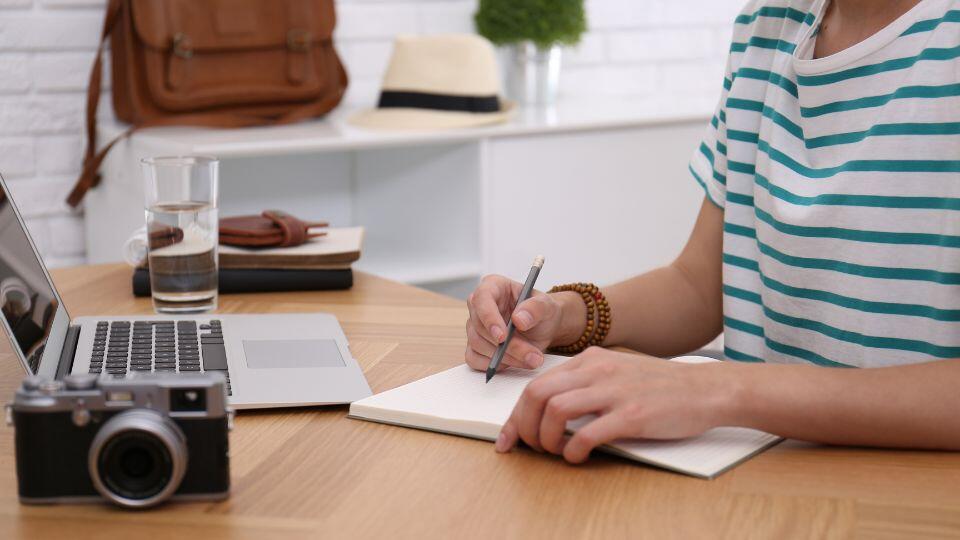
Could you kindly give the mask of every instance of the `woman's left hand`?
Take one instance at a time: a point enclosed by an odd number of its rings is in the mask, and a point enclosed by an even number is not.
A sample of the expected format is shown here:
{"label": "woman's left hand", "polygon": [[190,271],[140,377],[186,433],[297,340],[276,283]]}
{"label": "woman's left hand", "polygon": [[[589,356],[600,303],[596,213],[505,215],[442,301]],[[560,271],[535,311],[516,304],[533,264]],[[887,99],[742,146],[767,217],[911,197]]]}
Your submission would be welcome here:
{"label": "woman's left hand", "polygon": [[[521,440],[536,450],[560,454],[571,463],[585,462],[594,447],[622,438],[675,439],[697,435],[713,427],[728,424],[736,391],[736,378],[728,375],[732,367],[720,362],[697,364],[670,362],[647,356],[616,352],[599,348],[591,348],[541,375],[526,387],[496,442],[496,451],[507,452]],[[567,422],[587,415],[596,415],[572,435],[566,435]]]}

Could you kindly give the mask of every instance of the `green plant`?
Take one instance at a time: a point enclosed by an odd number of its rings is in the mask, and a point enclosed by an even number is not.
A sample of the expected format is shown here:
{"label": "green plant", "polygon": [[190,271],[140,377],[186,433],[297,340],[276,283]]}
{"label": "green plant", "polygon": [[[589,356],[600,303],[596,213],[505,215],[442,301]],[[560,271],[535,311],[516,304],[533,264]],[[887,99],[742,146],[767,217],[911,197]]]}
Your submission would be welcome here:
{"label": "green plant", "polygon": [[584,11],[583,0],[480,0],[474,19],[478,33],[498,45],[530,41],[541,47],[547,47],[557,44],[577,44],[586,29],[586,19]]}

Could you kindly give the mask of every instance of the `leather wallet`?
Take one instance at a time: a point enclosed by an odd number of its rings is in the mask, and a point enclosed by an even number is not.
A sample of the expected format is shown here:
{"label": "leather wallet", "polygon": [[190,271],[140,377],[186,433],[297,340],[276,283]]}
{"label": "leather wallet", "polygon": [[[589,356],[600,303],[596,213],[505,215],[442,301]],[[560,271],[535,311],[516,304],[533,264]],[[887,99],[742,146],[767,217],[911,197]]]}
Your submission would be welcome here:
{"label": "leather wallet", "polygon": [[328,226],[328,222],[309,222],[303,221],[287,213],[277,210],[268,210],[259,215],[239,216],[222,218],[219,223],[219,244],[246,247],[291,247],[301,245],[309,239],[327,235],[326,231],[310,231],[314,229]]}

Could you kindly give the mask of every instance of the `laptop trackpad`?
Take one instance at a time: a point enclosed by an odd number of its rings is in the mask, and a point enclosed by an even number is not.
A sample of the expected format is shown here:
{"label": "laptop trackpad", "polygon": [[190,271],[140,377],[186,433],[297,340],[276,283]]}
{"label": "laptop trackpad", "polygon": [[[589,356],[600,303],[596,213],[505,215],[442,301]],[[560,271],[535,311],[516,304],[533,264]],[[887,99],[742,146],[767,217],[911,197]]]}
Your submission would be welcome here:
{"label": "laptop trackpad", "polygon": [[339,351],[336,341],[328,339],[322,340],[243,340],[243,346],[247,367],[253,369],[300,368],[311,368],[344,367],[345,363]]}

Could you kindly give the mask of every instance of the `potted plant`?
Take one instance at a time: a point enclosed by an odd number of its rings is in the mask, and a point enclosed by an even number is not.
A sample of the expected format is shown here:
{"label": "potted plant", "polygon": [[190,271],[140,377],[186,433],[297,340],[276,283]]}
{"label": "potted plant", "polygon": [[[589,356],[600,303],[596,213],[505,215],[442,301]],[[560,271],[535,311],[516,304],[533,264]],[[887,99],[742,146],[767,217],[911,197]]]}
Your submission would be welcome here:
{"label": "potted plant", "polygon": [[478,33],[497,45],[506,46],[509,56],[509,65],[506,71],[508,95],[524,104],[548,104],[555,101],[558,90],[561,59],[561,45],[576,45],[586,30],[586,19],[582,0],[480,0],[474,19]]}

